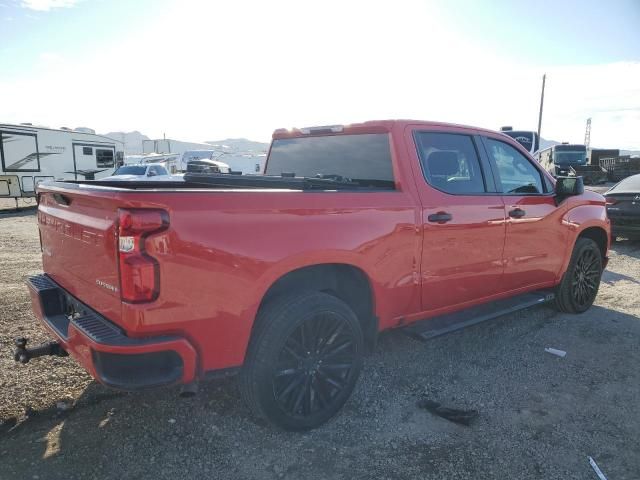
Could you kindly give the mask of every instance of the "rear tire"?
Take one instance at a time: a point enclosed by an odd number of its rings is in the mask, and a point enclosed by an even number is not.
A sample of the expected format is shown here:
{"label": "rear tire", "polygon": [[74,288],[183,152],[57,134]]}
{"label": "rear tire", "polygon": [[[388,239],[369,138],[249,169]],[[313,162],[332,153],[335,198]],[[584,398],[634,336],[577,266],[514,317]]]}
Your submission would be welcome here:
{"label": "rear tire", "polygon": [[568,268],[564,275],[561,283],[556,290],[555,304],[558,311],[569,313],[583,313],[591,307],[598,293],[602,272],[602,255],[599,247],[594,241],[588,238],[579,238],[576,242]]}
{"label": "rear tire", "polygon": [[361,371],[364,348],[363,333],[357,317],[348,305],[339,299],[323,292],[309,292],[281,297],[271,302],[259,313],[255,329],[239,379],[241,394],[253,414],[287,430],[307,430],[320,426],[334,416],[343,406],[351,395]]}

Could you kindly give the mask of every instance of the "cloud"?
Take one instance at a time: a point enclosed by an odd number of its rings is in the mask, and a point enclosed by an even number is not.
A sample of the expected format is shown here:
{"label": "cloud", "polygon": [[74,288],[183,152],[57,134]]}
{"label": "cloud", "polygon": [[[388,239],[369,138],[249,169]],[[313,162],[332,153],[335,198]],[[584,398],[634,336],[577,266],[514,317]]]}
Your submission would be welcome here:
{"label": "cloud", "polygon": [[[463,38],[438,18],[436,11],[406,14],[425,7],[423,1],[397,10],[385,2],[368,1],[366,21],[357,2],[325,0],[323,8],[307,11],[297,0],[281,6],[276,16],[271,2],[256,2],[247,16],[244,2],[200,2],[184,1],[150,13],[149,21],[116,37],[85,55],[57,47],[55,52],[44,50],[30,70],[0,81],[0,90],[21,93],[3,98],[1,120],[59,125],[87,125],[99,131],[137,130],[160,139],[165,131],[168,137],[196,141],[238,136],[266,140],[275,128],[355,122],[383,118],[411,118],[454,122],[496,129],[504,125],[534,130],[537,126],[541,76],[548,73],[542,136],[558,141],[583,142],[586,118],[593,117],[592,146],[640,149],[640,61],[564,67],[517,63]],[[212,27],[214,19],[228,19]]]}
{"label": "cloud", "polygon": [[56,8],[67,8],[75,6],[80,0],[22,0],[21,6],[30,10],[41,11],[49,11]]}
{"label": "cloud", "polygon": [[59,53],[55,52],[43,52],[39,54],[39,59],[42,64],[51,64],[59,62],[62,60],[62,56]]}

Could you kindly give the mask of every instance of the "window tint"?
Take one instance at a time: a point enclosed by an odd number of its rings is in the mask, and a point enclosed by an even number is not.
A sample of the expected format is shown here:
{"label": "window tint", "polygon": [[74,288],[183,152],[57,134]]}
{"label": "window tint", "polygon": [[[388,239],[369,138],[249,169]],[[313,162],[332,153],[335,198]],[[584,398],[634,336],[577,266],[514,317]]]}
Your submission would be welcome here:
{"label": "window tint", "polygon": [[96,149],[96,162],[98,168],[107,168],[115,166],[114,157],[114,153],[112,150],[102,149]]}
{"label": "window tint", "polygon": [[488,138],[486,138],[486,144],[488,148],[488,153],[497,168],[498,180],[498,188],[500,192],[510,194],[538,194],[544,192],[541,174],[528,159],[514,148],[506,143]]}
{"label": "window tint", "polygon": [[275,139],[272,144],[265,174],[270,175],[279,175],[283,173],[293,173],[300,177],[314,177],[319,174],[328,175],[337,175],[356,180],[368,180],[393,181],[393,175],[388,134],[360,134],[358,135],[341,135],[308,137],[285,139]]}
{"label": "window tint", "polygon": [[93,155],[93,151],[92,147],[85,147],[87,146],[83,147],[83,155]]}
{"label": "window tint", "polygon": [[454,194],[465,194],[482,193],[486,191],[478,157],[471,136],[456,134],[424,132],[420,132],[415,135],[424,175],[429,184],[442,191]]}

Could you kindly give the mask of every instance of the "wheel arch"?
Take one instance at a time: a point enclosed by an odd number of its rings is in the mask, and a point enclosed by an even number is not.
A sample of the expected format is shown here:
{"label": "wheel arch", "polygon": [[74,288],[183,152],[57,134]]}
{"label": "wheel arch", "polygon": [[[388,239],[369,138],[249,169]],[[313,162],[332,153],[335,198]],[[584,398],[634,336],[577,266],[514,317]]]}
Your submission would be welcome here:
{"label": "wheel arch", "polygon": [[579,197],[570,197],[567,201],[569,204],[566,212],[563,217],[562,222],[569,230],[566,253],[564,261],[557,278],[557,283],[560,283],[567,270],[575,245],[579,238],[589,238],[595,241],[600,249],[603,261],[603,265],[606,265],[608,259],[607,255],[610,243],[610,225],[607,216],[603,198],[593,192],[585,192],[585,196],[589,197],[586,202]]}
{"label": "wheel arch", "polygon": [[609,246],[609,237],[606,230],[599,226],[592,226],[582,229],[578,234],[574,243],[580,238],[588,238],[594,241],[598,246],[600,250],[602,257],[604,263],[606,259]]}
{"label": "wheel arch", "polygon": [[253,338],[256,329],[260,311],[272,300],[284,294],[289,294],[293,292],[320,291],[330,294],[343,301],[353,310],[358,318],[364,334],[366,347],[370,350],[374,348],[377,339],[378,329],[378,320],[375,314],[375,299],[374,290],[370,278],[360,267],[346,263],[322,263],[300,267],[283,274],[273,281],[262,297],[256,315],[256,320],[252,327],[250,338]]}
{"label": "wheel arch", "polygon": [[585,226],[576,232],[568,246],[565,260],[557,280],[557,284],[560,283],[569,266],[570,260],[576,244],[580,238],[588,238],[596,242],[601,252],[603,264],[603,269],[606,265],[608,260],[609,238],[606,227],[598,224],[593,224]]}

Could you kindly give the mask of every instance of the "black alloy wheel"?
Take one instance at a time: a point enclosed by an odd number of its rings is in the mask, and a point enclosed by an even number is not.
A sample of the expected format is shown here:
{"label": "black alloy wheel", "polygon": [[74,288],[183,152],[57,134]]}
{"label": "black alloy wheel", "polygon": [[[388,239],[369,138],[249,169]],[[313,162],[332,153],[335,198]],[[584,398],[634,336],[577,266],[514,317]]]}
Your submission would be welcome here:
{"label": "black alloy wheel", "polygon": [[598,290],[601,274],[601,262],[600,253],[591,249],[586,249],[580,255],[575,265],[572,282],[572,291],[575,302],[578,307],[590,306],[593,302]]}
{"label": "black alloy wheel", "polygon": [[281,350],[272,378],[274,395],[281,409],[289,415],[306,417],[328,408],[330,409],[348,385],[348,379],[358,361],[358,356],[356,335],[344,318],[331,312],[324,312],[308,318],[295,329],[286,340]]}
{"label": "black alloy wheel", "polygon": [[556,287],[555,298],[555,305],[559,311],[569,313],[583,313],[591,307],[597,295],[603,269],[603,254],[597,243],[589,238],[578,238],[575,244],[569,264],[560,284]]}
{"label": "black alloy wheel", "polygon": [[255,416],[266,420],[286,430],[306,430],[318,427],[337,414],[350,397],[362,369],[364,350],[364,339],[360,321],[349,305],[342,300],[328,293],[317,291],[307,291],[285,295],[269,302],[259,314],[239,380],[240,390],[245,401]]}

